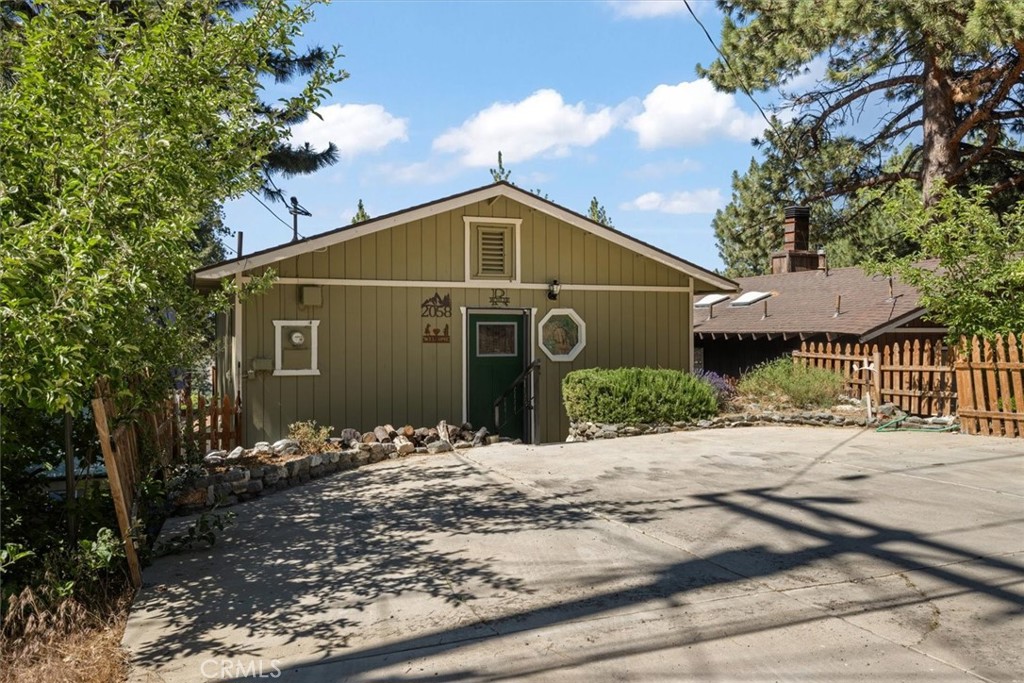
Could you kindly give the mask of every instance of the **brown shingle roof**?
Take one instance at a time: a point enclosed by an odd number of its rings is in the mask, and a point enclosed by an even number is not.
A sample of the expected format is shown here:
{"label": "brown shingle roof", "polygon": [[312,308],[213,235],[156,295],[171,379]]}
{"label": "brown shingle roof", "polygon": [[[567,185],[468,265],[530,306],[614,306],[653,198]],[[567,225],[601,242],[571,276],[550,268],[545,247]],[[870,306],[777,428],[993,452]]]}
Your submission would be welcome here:
{"label": "brown shingle roof", "polygon": [[[768,318],[763,318],[765,301],[758,301],[750,306],[736,307],[730,305],[735,296],[714,306],[714,317],[708,320],[708,308],[694,308],[694,333],[698,335],[715,334],[779,333],[804,334],[831,333],[862,337],[893,323],[913,320],[925,312],[920,305],[916,289],[894,278],[891,299],[888,277],[867,275],[860,267],[831,269],[826,276],[823,270],[737,278],[743,292],[759,291],[773,294],[767,300]],[[840,315],[834,316],[837,296],[841,296]]]}

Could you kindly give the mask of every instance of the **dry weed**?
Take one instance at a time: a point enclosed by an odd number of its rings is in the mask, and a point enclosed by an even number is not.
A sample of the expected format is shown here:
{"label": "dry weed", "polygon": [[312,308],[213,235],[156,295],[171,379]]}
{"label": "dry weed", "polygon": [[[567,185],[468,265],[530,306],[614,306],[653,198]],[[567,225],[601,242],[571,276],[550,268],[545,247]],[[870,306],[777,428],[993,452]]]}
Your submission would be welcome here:
{"label": "dry weed", "polygon": [[0,683],[109,683],[124,681],[128,672],[127,654],[120,646],[131,598],[127,593],[104,615],[91,612],[73,599],[67,598],[48,610],[28,587],[19,595],[12,597],[0,636]]}

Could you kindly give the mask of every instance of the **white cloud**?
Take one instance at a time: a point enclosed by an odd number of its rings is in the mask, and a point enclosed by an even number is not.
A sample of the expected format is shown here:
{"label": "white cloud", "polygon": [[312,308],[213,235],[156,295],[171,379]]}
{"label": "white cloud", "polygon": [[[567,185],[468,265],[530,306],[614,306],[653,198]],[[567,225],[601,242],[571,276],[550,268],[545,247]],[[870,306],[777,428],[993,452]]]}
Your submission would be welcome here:
{"label": "white cloud", "polygon": [[359,154],[379,150],[393,142],[407,140],[407,119],[395,117],[378,104],[332,104],[317,110],[322,119],[312,116],[292,128],[290,141],[294,144],[309,143],[319,149],[326,147],[329,142],[335,142],[342,157],[351,158]]}
{"label": "white cloud", "polygon": [[679,160],[672,160],[668,161],[647,163],[627,173],[630,177],[644,179],[658,179],[670,176],[678,175],[700,171],[703,167],[701,163],[693,159],[686,158]]}
{"label": "white cloud", "polygon": [[828,65],[828,59],[827,55],[821,55],[808,62],[805,66],[802,73],[793,76],[782,85],[782,88],[788,92],[796,92],[808,89],[816,84],[826,76]]}
{"label": "white cloud", "polygon": [[390,182],[400,184],[419,184],[426,185],[443,182],[450,179],[457,174],[459,169],[452,163],[442,164],[432,160],[416,162],[380,164],[373,169],[373,173],[383,177]]}
{"label": "white cloud", "polygon": [[719,189],[714,188],[689,191],[677,191],[666,195],[658,192],[648,192],[619,207],[624,210],[653,211],[672,214],[698,214],[713,213],[724,205],[724,200]]}
{"label": "white cloud", "polygon": [[[687,9],[683,0],[609,0],[607,4],[612,8],[616,16],[624,18],[642,19],[659,17],[683,13],[687,13]],[[703,3],[695,2],[698,6]]]}
{"label": "white cloud", "polygon": [[647,149],[705,142],[723,136],[739,140],[746,140],[761,134],[767,123],[758,115],[750,115],[740,110],[733,95],[716,91],[706,78],[674,85],[659,84],[643,99],[643,111],[629,120],[626,125],[638,135],[640,147]]}
{"label": "white cloud", "polygon": [[566,156],[572,147],[587,147],[606,136],[616,124],[618,115],[615,110],[607,107],[589,113],[583,103],[571,105],[565,103],[559,92],[549,89],[543,89],[516,103],[496,103],[479,112],[456,128],[449,129],[433,141],[434,151],[460,154],[460,162],[465,166],[480,167],[496,164],[497,151],[502,151],[504,162],[515,162],[529,159],[539,155]]}

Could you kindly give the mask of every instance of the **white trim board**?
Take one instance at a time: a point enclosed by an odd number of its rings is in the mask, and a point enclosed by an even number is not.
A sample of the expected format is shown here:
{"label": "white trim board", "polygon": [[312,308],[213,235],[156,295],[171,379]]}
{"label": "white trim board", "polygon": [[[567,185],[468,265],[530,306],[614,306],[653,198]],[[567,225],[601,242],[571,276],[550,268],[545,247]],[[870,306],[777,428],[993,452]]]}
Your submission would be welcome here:
{"label": "white trim board", "polygon": [[[470,314],[489,315],[512,315],[521,314],[525,319],[529,313],[530,323],[532,326],[536,317],[537,308],[506,308],[502,309],[460,306],[459,309],[462,319],[462,423],[468,422],[468,336],[469,323],[468,319]],[[524,330],[526,338],[525,342],[529,348],[529,362],[532,363],[535,358],[535,351],[536,343],[531,337],[532,331],[528,328]],[[531,424],[526,429],[536,431],[536,409],[531,417]],[[534,444],[539,441],[535,437]]]}
{"label": "white trim board", "polygon": [[[512,283],[502,280],[475,280],[470,282],[456,281],[424,281],[369,279],[312,278],[281,277],[274,280],[273,284],[288,285],[310,285],[359,287],[364,286],[439,289],[447,288],[456,289],[493,289],[497,288],[516,290],[548,290],[548,283]],[[691,292],[691,286],[616,285],[601,285],[560,283],[562,291],[650,292],[673,292],[686,293]],[[243,275],[242,282],[248,282],[252,279]]]}
{"label": "white trim board", "polygon": [[306,253],[453,210],[482,201],[505,197],[611,242],[632,252],[640,254],[666,266],[726,291],[738,291],[738,284],[613,229],[608,228],[555,204],[506,183],[496,183],[435,202],[414,207],[320,235],[200,269],[195,274],[198,280],[212,281],[250,269],[272,264],[299,254]]}
{"label": "white trim board", "polygon": [[[861,336],[859,340],[861,343],[869,341],[887,333],[895,332],[897,328],[899,328],[911,321],[919,318],[926,314],[925,308],[917,308],[892,320],[887,324]],[[941,329],[942,333],[947,331],[945,329]],[[919,331],[923,328],[915,328]]]}
{"label": "white trim board", "polygon": [[[318,327],[321,320],[272,320],[275,330],[275,362],[272,376],[319,376],[320,372],[318,368]],[[311,328],[310,337],[311,367],[306,369],[281,369],[283,355],[282,330],[286,327],[307,327]]]}
{"label": "white trim board", "polygon": [[[521,229],[523,218],[501,218],[470,216],[463,216],[465,233],[464,238],[465,247],[464,284],[477,283],[521,283]],[[473,278],[471,265],[472,261],[472,250],[475,245],[472,239],[472,225],[489,225],[510,226],[514,229],[512,257],[514,261],[513,280],[503,280],[499,278]]]}
{"label": "white trim board", "polygon": [[243,390],[242,372],[243,356],[243,308],[241,300],[242,279],[241,272],[235,275],[236,289],[233,304],[233,327],[234,337],[232,341],[232,375],[233,389],[244,410],[247,404],[245,394]]}

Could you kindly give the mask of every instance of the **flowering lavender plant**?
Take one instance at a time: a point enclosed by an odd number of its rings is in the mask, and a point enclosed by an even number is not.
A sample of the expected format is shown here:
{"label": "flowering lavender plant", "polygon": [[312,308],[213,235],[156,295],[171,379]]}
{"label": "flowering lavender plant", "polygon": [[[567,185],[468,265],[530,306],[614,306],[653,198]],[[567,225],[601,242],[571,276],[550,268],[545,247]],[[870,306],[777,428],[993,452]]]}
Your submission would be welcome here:
{"label": "flowering lavender plant", "polygon": [[699,370],[694,373],[695,377],[711,386],[714,391],[719,407],[720,407],[736,394],[736,390],[732,381],[727,377],[711,371]]}

